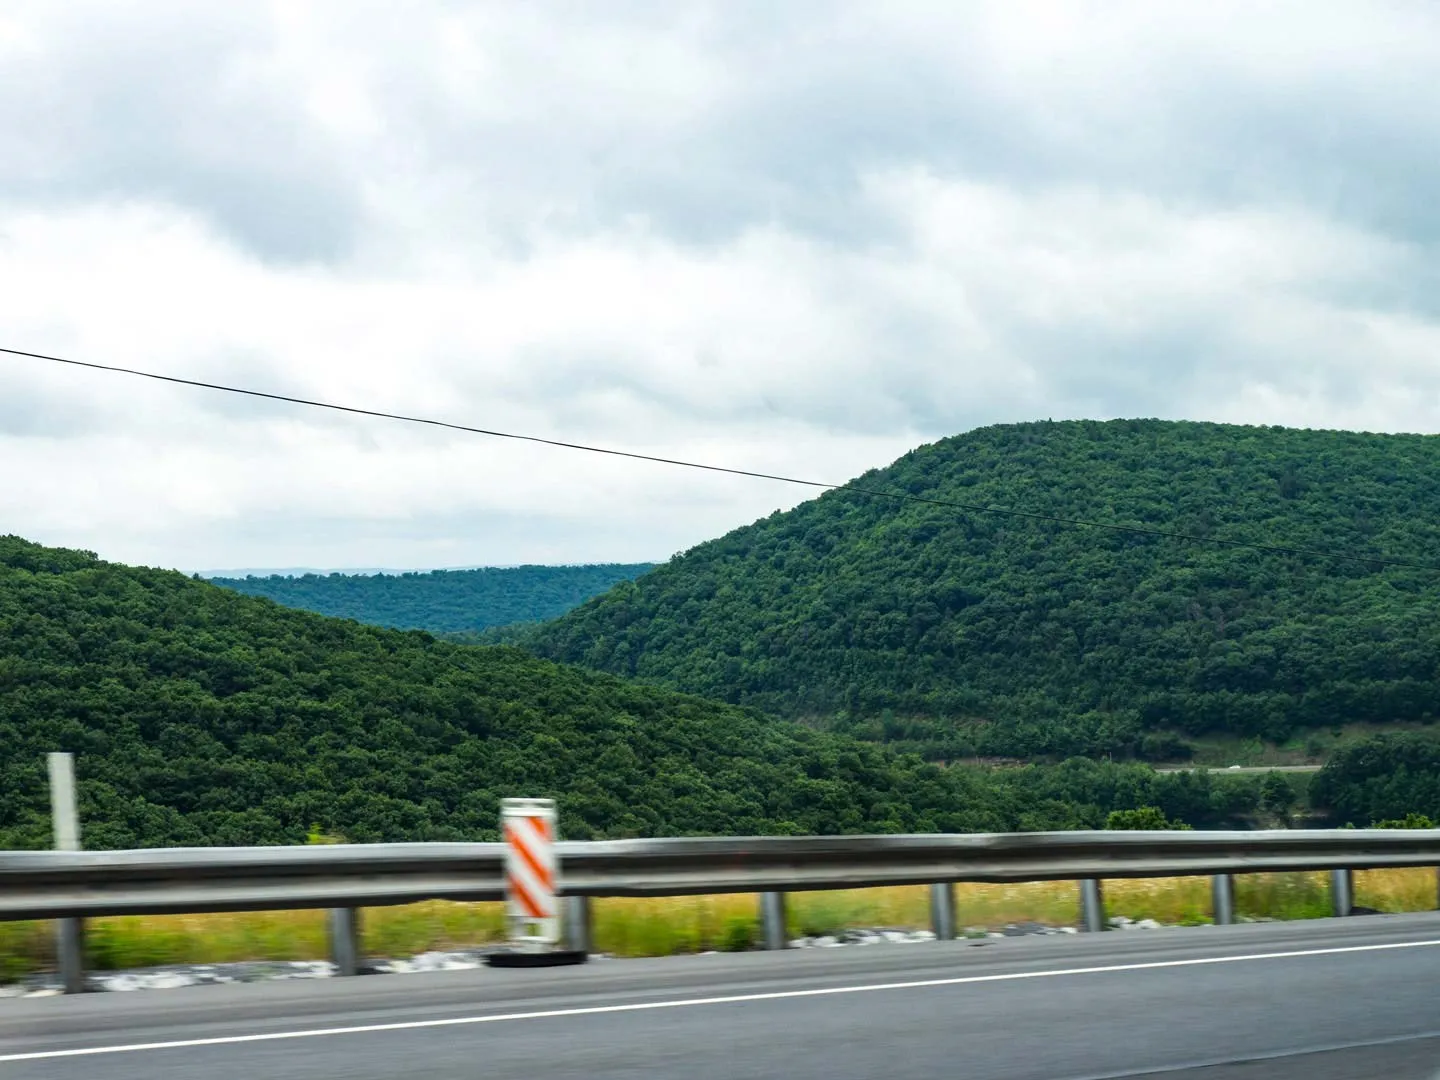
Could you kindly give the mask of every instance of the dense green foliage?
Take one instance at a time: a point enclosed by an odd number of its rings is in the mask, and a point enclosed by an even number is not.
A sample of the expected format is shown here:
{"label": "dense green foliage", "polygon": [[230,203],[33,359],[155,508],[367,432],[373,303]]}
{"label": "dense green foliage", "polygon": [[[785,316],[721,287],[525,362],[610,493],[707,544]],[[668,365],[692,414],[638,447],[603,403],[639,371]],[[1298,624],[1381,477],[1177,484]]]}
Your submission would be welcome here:
{"label": "dense green foliage", "polygon": [[864,494],[858,488],[1225,540],[1328,550],[1440,565],[1440,438],[1153,421],[1029,423],[987,428],[925,446],[839,490],[706,543],[519,639],[525,647],[544,655],[914,748],[935,759],[1116,754],[1162,760],[1185,756],[1187,735],[1229,733],[1278,740],[1347,723],[1430,722],[1440,694],[1440,572],[1123,533]]}
{"label": "dense green foliage", "polygon": [[386,627],[427,630],[439,634],[469,635],[492,628],[554,619],[586,600],[652,569],[654,563],[563,566],[529,566],[391,574],[322,574],[210,579],[211,583],[253,596],[265,597],[287,606]]}
{"label": "dense green foliage", "polygon": [[1310,799],[1316,807],[1327,810],[1336,823],[1364,826],[1382,822],[1388,827],[1417,827],[1396,825],[1413,815],[1415,820],[1440,820],[1440,736],[1432,732],[1407,732],[1378,735],[1339,749],[1310,783]]}
{"label": "dense green foliage", "polygon": [[1183,823],[1169,820],[1160,808],[1152,806],[1144,806],[1132,809],[1111,811],[1107,817],[1104,828],[1108,830],[1147,831],[1186,830],[1191,827]]}
{"label": "dense green foliage", "polygon": [[557,797],[563,833],[573,838],[647,835],[1097,828],[1111,810],[1150,805],[1192,825],[1223,824],[1254,812],[1260,787],[1250,779],[1155,773],[1144,767],[1077,760],[1057,766],[991,770],[937,767],[871,744],[766,718],[755,712],[538,660],[516,649],[457,646],[422,633],[382,629],[287,608],[172,573],[107,564],[87,553],[46,548],[0,537],[0,848],[49,845],[44,752],[65,749],[77,755],[85,845],[90,847],[303,842],[312,827],[356,841],[492,838],[500,797],[521,794]]}
{"label": "dense green foliage", "polygon": [[1373,827],[1384,829],[1405,829],[1428,830],[1436,828],[1435,822],[1425,815],[1411,813],[1402,819],[1388,820],[1376,822]]}

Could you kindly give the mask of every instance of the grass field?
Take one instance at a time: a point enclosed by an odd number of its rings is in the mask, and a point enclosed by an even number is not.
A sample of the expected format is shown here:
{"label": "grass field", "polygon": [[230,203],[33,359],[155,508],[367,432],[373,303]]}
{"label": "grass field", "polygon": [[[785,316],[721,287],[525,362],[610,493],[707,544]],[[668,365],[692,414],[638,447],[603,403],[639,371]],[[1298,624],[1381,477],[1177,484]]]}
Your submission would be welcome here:
{"label": "grass field", "polygon": [[[327,956],[326,915],[321,910],[258,913],[121,917],[92,920],[87,926],[90,967],[105,970],[175,963],[322,959]],[[645,956],[752,947],[758,932],[756,898],[748,894],[702,897],[598,900],[594,905],[595,946],[600,951],[622,956]],[[365,910],[362,921],[365,954],[378,957],[400,957],[433,950],[501,941],[504,931],[501,904],[429,903]],[[792,894],[789,909],[791,936],[824,934],[852,926],[927,927],[929,891],[922,886]],[[1077,888],[1072,882],[1041,882],[1016,885],[958,885],[957,908],[962,927],[984,928],[1025,921],[1072,926],[1077,919]],[[1105,882],[1106,913],[1173,924],[1198,924],[1210,921],[1209,881],[1205,877]],[[1295,919],[1329,915],[1328,878],[1323,874],[1260,874],[1236,878],[1237,910],[1242,916]],[[1383,911],[1416,911],[1436,908],[1436,872],[1429,869],[1360,872],[1356,876],[1356,903]],[[52,935],[46,923],[0,923],[0,983],[54,968]]]}

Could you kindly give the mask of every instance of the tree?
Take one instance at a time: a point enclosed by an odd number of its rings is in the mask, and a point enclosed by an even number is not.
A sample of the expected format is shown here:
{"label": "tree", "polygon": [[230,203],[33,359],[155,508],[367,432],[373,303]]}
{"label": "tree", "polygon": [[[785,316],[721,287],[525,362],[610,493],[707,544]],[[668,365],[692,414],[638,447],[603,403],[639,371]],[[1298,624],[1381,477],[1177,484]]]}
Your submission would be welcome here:
{"label": "tree", "polygon": [[1123,809],[1110,812],[1106,818],[1105,829],[1118,831],[1129,830],[1159,831],[1174,830],[1190,830],[1190,826],[1183,823],[1168,820],[1159,808],[1152,806],[1143,806],[1133,809]]}
{"label": "tree", "polygon": [[1276,817],[1284,826],[1288,828],[1291,813],[1297,800],[1295,790],[1284,775],[1275,771],[1267,773],[1261,785],[1260,800],[1260,809]]}

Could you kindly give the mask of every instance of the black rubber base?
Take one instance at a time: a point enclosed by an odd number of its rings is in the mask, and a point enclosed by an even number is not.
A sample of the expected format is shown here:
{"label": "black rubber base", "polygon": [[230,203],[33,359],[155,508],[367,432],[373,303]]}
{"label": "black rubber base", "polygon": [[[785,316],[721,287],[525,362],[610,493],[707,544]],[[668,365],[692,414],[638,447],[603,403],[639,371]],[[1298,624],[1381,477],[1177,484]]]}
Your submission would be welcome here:
{"label": "black rubber base", "polygon": [[588,953],[581,951],[560,951],[538,952],[503,951],[487,954],[485,961],[488,966],[506,968],[532,968],[582,964],[588,960]]}

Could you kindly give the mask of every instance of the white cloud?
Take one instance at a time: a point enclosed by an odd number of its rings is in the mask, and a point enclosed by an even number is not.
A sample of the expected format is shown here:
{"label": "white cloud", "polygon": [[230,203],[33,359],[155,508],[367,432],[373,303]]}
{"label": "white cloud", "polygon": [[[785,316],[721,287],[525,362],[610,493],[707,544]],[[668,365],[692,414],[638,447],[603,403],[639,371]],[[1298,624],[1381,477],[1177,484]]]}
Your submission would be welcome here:
{"label": "white cloud", "polygon": [[[1148,415],[1431,431],[1440,417],[1435,213],[1415,145],[1433,136],[1440,23],[1405,4],[1357,15],[1275,6],[1264,19],[1218,4],[1157,21],[1149,4],[968,8],[937,16],[933,5],[825,6],[431,4],[286,5],[218,18],[155,2],[121,20],[107,5],[20,5],[0,26],[0,57],[43,80],[0,97],[0,345],[561,439],[839,481],[921,442],[983,423],[1043,417]],[[0,358],[0,529],[136,561],[184,566],[387,565],[656,558],[808,496],[807,490],[341,415]]]}

